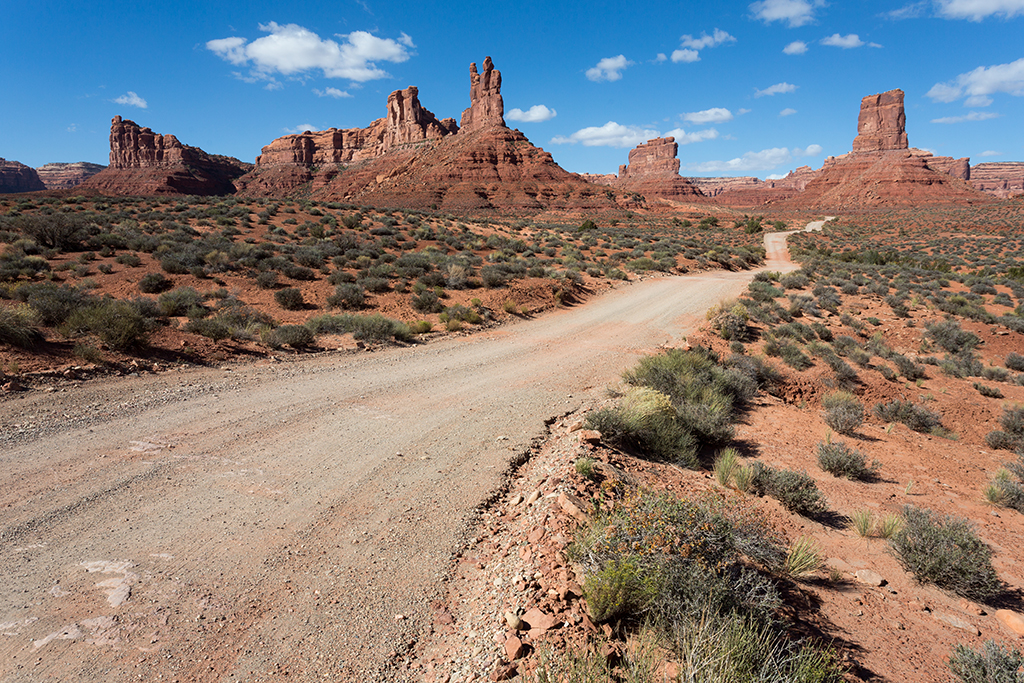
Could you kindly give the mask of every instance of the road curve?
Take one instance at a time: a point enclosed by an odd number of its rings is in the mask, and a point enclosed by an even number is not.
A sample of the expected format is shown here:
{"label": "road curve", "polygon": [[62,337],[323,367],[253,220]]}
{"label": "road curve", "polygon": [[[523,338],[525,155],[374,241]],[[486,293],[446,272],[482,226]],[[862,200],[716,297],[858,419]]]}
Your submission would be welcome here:
{"label": "road curve", "polygon": [[[439,597],[452,554],[472,527],[474,510],[496,489],[509,462],[543,431],[543,419],[601,395],[607,382],[655,346],[677,340],[696,326],[709,306],[740,293],[753,272],[717,272],[651,279],[612,290],[586,303],[480,334],[373,353],[204,369],[90,382],[53,393],[33,392],[0,402],[0,635],[0,681],[258,681],[289,676],[289,680],[395,680],[386,663],[431,625],[431,602]],[[790,270],[783,236],[767,235],[768,270]]]}

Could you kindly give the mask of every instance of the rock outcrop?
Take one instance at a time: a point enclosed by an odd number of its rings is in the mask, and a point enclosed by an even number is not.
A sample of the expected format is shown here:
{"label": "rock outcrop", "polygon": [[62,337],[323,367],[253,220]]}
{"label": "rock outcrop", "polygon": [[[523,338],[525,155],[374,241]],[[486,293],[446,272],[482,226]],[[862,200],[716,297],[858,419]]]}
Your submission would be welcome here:
{"label": "rock outcrop", "polygon": [[606,184],[626,191],[638,193],[648,199],[657,198],[680,200],[703,198],[702,193],[686,179],[679,175],[680,162],[677,158],[678,146],[673,137],[653,139],[639,145],[629,152],[627,164],[620,166],[618,176]]}
{"label": "rock outcrop", "polygon": [[907,149],[909,145],[905,128],[906,120],[904,105],[904,92],[898,88],[884,93],[867,96],[862,99],[858,122],[858,133],[853,143],[853,152],[872,152]]}
{"label": "rock outcrop", "polygon": [[234,193],[233,181],[251,169],[252,165],[230,157],[208,154],[199,148],[181,144],[174,135],[156,133],[131,121],[115,115],[111,123],[109,167],[82,183],[81,187],[93,189],[103,194],[120,195],[160,195],[173,194],[196,195],[214,195]]}
{"label": "rock outcrop", "polygon": [[503,100],[500,93],[501,81],[501,73],[494,68],[490,55],[483,61],[483,73],[478,73],[476,63],[470,64],[470,107],[463,112],[461,120],[461,126],[467,133],[493,126],[505,126],[503,115]]}
{"label": "rock outcrop", "polygon": [[615,202],[607,194],[555,164],[550,154],[532,145],[520,131],[506,128],[500,91],[501,77],[489,57],[484,61],[482,74],[471,66],[470,107],[463,112],[461,128],[451,117],[439,120],[420,104],[418,90],[413,87],[393,92],[388,99],[386,117],[373,122],[366,128],[309,132],[277,139],[262,150],[255,170],[235,182],[240,194],[247,196],[281,196],[301,189],[317,199],[339,200],[371,206],[464,211],[538,211],[550,208],[615,208]]}
{"label": "rock outcrop", "polygon": [[1002,199],[1024,195],[1024,162],[984,162],[970,168],[970,182],[976,188],[985,193]]}
{"label": "rock outcrop", "polygon": [[82,183],[106,168],[104,165],[87,162],[75,162],[71,163],[49,163],[35,169],[47,190],[69,189]]}
{"label": "rock outcrop", "polygon": [[0,158],[0,194],[38,191],[46,189],[35,169],[16,161],[10,161]]}
{"label": "rock outcrop", "polygon": [[927,166],[931,169],[937,172],[942,173],[961,180],[967,181],[971,179],[971,174],[970,159],[966,157],[957,159],[952,157],[936,156],[922,150],[912,149],[911,152],[923,157]]}

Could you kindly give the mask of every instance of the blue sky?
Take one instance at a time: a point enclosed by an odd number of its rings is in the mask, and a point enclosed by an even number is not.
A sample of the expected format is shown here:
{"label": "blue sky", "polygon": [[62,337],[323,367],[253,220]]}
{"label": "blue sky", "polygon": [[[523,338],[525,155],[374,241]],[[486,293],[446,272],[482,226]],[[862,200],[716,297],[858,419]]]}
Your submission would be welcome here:
{"label": "blue sky", "polygon": [[295,130],[361,127],[384,115],[389,91],[418,85],[421,103],[439,117],[459,118],[469,99],[468,65],[490,55],[502,74],[506,119],[569,171],[614,173],[635,144],[666,133],[677,136],[683,175],[780,175],[803,164],[819,167],[825,157],[850,151],[861,97],[899,87],[905,91],[910,144],[939,154],[981,161],[1024,160],[1024,0],[929,0],[903,3],[803,0],[613,3],[397,2],[373,0],[291,3],[269,2],[41,2],[8,2],[0,28],[0,61],[4,98],[0,111],[0,156],[34,166],[53,161],[107,161],[109,120],[118,114],[204,150],[251,161],[270,140]]}

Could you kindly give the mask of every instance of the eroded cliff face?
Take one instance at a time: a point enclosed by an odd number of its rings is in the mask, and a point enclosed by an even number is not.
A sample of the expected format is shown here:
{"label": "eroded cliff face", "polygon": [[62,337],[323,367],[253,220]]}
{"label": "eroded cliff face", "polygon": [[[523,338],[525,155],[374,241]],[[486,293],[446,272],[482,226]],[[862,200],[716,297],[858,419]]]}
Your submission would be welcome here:
{"label": "eroded cliff face", "polygon": [[605,180],[598,180],[596,184],[606,184],[625,191],[638,193],[648,199],[657,198],[676,200],[696,199],[703,197],[702,193],[686,179],[679,176],[680,162],[677,157],[678,145],[673,137],[653,139],[639,145],[628,153],[628,164],[620,166],[618,176]]}
{"label": "eroded cliff face", "polygon": [[221,195],[234,193],[233,181],[251,169],[252,165],[230,157],[208,154],[199,148],[182,144],[174,135],[157,133],[130,120],[116,116],[112,119],[110,137],[110,166],[84,181],[80,186],[98,191],[103,194],[126,196],[141,195]]}
{"label": "eroded cliff face", "polygon": [[904,105],[904,93],[900,88],[883,93],[867,96],[862,99],[858,121],[858,133],[853,143],[853,152],[873,152],[908,149],[909,145],[905,128],[906,120]]}
{"label": "eroded cliff face", "polygon": [[10,161],[0,158],[0,194],[38,191],[47,189],[34,169],[17,161]]}
{"label": "eroded cliff face", "polygon": [[104,165],[87,162],[74,162],[70,163],[49,163],[35,169],[47,190],[69,189],[82,183],[106,168]]}
{"label": "eroded cliff face", "polygon": [[476,63],[470,64],[470,107],[462,113],[461,126],[467,133],[493,126],[505,127],[503,116],[503,99],[500,93],[501,83],[501,73],[494,68],[490,55],[483,61],[483,73],[478,73]]}
{"label": "eroded cliff face", "polygon": [[1024,162],[984,162],[970,168],[970,180],[973,186],[985,193],[1002,199],[1024,195]]}

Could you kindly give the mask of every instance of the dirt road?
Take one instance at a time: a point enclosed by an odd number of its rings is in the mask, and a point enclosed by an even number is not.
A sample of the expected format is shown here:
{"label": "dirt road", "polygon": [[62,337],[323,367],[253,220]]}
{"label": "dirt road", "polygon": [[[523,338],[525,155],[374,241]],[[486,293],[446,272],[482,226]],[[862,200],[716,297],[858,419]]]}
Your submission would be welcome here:
{"label": "dirt road", "polygon": [[[674,341],[698,323],[707,307],[741,291],[752,272],[658,278],[616,289],[585,304],[479,335],[375,353],[175,372],[90,383],[6,398],[0,405],[0,681],[246,681],[395,680],[387,662],[428,627],[453,551],[471,531],[474,512],[498,486],[509,463],[544,429],[543,419],[601,393],[607,381],[656,345]],[[785,247],[772,243],[771,256],[785,258]],[[768,269],[786,268],[784,261],[769,261]]]}

